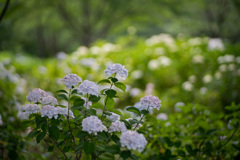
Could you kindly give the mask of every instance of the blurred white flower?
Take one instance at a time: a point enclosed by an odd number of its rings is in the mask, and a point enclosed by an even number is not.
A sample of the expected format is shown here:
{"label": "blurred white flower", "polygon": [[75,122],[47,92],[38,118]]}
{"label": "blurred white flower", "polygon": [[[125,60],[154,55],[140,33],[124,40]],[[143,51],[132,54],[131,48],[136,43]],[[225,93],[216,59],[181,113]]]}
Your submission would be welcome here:
{"label": "blurred white flower", "polygon": [[161,47],[157,47],[156,49],[155,47],[154,53],[157,55],[164,55],[166,51],[165,50],[165,49]]}
{"label": "blurred white flower", "polygon": [[59,52],[58,54],[57,52],[56,58],[60,60],[62,60],[66,59],[67,55],[65,52]]}
{"label": "blurred white flower", "polygon": [[165,67],[170,65],[171,63],[171,59],[165,56],[161,56],[157,59],[159,59],[160,63],[161,66]]}
{"label": "blurred white flower", "polygon": [[206,83],[210,83],[212,80],[212,76],[209,74],[205,75],[203,78],[203,82]]}
{"label": "blurred white flower", "polygon": [[236,57],[236,62],[239,63],[240,63],[240,56]]}
{"label": "blurred white flower", "polygon": [[98,86],[97,84],[91,81],[85,80],[79,85],[79,89],[78,87],[77,91],[80,95],[81,94],[85,95],[86,94],[98,96],[99,91]]}
{"label": "blurred white flower", "polygon": [[153,108],[151,107],[148,108],[148,106],[144,106],[140,103],[142,102],[138,102],[134,104],[134,107],[138,108],[140,111],[144,110],[148,110],[151,115],[153,112]]}
{"label": "blurred white flower", "polygon": [[192,46],[197,46],[202,44],[202,39],[198,37],[194,38],[190,38],[188,41],[189,45]]}
{"label": "blurred white flower", "polygon": [[51,119],[54,117],[56,120],[58,116],[58,114],[56,114],[55,107],[50,105],[46,105],[42,107],[44,108],[41,109],[41,117],[47,116],[50,120]]}
{"label": "blurred white flower", "polygon": [[144,74],[143,73],[141,70],[136,70],[131,73],[131,78],[135,80],[138,79],[142,78]]}
{"label": "blurred white flower", "polygon": [[100,54],[102,52],[100,47],[96,46],[94,46],[90,48],[90,52],[95,55]]}
{"label": "blurred white flower", "polygon": [[20,110],[22,112],[24,112],[26,117],[28,118],[31,114],[35,113],[39,113],[40,111],[40,109],[38,105],[34,104],[26,104],[28,105],[23,105]]}
{"label": "blurred white flower", "polygon": [[103,53],[107,53],[117,51],[121,48],[120,47],[114,44],[111,43],[107,43],[103,45],[102,48],[101,47]]}
{"label": "blurred white flower", "polygon": [[65,76],[64,77],[62,80],[62,84],[63,82],[64,86],[65,84],[68,89],[72,89],[73,86],[75,86],[81,82],[82,82],[82,79],[78,76],[75,74],[69,74]]}
{"label": "blurred white flower", "polygon": [[206,87],[201,87],[200,90],[200,94],[206,94],[208,90]]}
{"label": "blurred white flower", "polygon": [[187,79],[192,83],[196,82],[196,78],[197,79],[195,75],[192,75]]}
{"label": "blurred white flower", "polygon": [[92,67],[96,62],[94,58],[83,58],[80,60],[80,64],[86,67]]}
{"label": "blurred white flower", "polygon": [[219,67],[219,71],[222,72],[228,71],[227,70],[227,65],[225,64],[221,64]]}
{"label": "blurred white flower", "polygon": [[120,116],[119,115],[112,112],[109,113],[111,113],[110,117],[108,114],[107,117],[108,118],[112,121],[114,122],[118,120],[120,120]]}
{"label": "blurred white flower", "polygon": [[85,46],[81,46],[77,49],[78,50],[74,52],[73,55],[79,57],[84,56],[82,55],[87,55],[88,53],[88,48]]}
{"label": "blurred white flower", "polygon": [[132,88],[130,91],[130,95],[133,97],[135,97],[141,94],[141,90],[138,88]]}
{"label": "blurred white flower", "polygon": [[44,74],[46,74],[48,70],[45,66],[40,66],[38,67],[39,73]]}
{"label": "blurred white flower", "polygon": [[88,132],[89,134],[93,133],[93,134],[97,135],[98,132],[107,131],[107,128],[103,125],[101,120],[97,119],[99,118],[95,116],[91,116],[89,117],[88,117],[84,119],[83,118],[82,125],[82,130]]}
{"label": "blurred white flower", "polygon": [[156,108],[158,111],[161,106],[161,100],[158,99],[160,98],[150,95],[148,95],[140,99],[141,105],[144,106]]}
{"label": "blurred white flower", "polygon": [[47,97],[48,96],[47,92],[44,91],[39,88],[35,88],[32,92],[29,93],[27,97],[27,101],[34,103],[37,102],[42,102],[43,97]]}
{"label": "blurred white flower", "polygon": [[85,101],[84,106],[86,109],[90,109],[91,105],[92,107],[92,102],[87,99],[88,98],[83,97],[81,98]]}
{"label": "blurred white flower", "polygon": [[154,91],[155,85],[152,83],[147,83],[145,91],[145,94],[148,95],[152,94]]}
{"label": "blurred white flower", "polygon": [[226,55],[218,57],[217,61],[218,61],[219,64],[226,63],[231,63],[235,61],[235,56],[233,55],[226,54]]}
{"label": "blurred white flower", "polygon": [[112,122],[110,127],[109,128],[109,132],[123,132],[127,131],[127,129],[124,123],[125,122],[122,122],[118,120],[114,121],[116,122]]}
{"label": "blurred white flower", "polygon": [[182,88],[186,91],[192,91],[193,89],[193,84],[191,82],[187,81],[182,84]]}
{"label": "blurred white flower", "polygon": [[220,79],[222,75],[221,76],[221,72],[217,71],[214,76],[215,76],[216,79]]}
{"label": "blurred white flower", "polygon": [[128,131],[122,133],[120,137],[120,142],[122,147],[127,147],[127,149],[132,150],[139,150],[137,151],[142,152],[144,149],[147,143],[147,142],[144,136],[135,131],[128,130]]}
{"label": "blurred white flower", "polygon": [[211,50],[216,50],[223,51],[225,48],[223,43],[221,39],[219,38],[211,38],[210,40],[209,38],[208,46],[208,50],[213,51]]}
{"label": "blurred white flower", "polygon": [[177,102],[174,106],[174,110],[177,112],[180,112],[181,110],[181,108],[179,107],[184,106],[185,106],[185,103],[181,102]]}
{"label": "blurred white flower", "polygon": [[169,119],[168,118],[167,114],[163,113],[161,113],[157,115],[157,119],[165,121]]}
{"label": "blurred white flower", "polygon": [[29,118],[29,115],[27,113],[20,111],[19,110],[17,116],[20,120],[24,120]]}
{"label": "blurred white flower", "polygon": [[160,66],[161,65],[159,60],[157,59],[153,59],[149,61],[148,64],[148,68],[151,70],[155,70],[159,68]]}
{"label": "blurred white flower", "polygon": [[128,70],[126,69],[125,68],[123,65],[119,64],[111,64],[113,65],[108,65],[104,72],[105,72],[105,76],[110,76],[114,74],[116,74],[116,76],[118,76],[124,80],[127,78],[128,74]]}
{"label": "blurred white flower", "polygon": [[200,63],[204,63],[204,57],[202,55],[198,54],[196,55],[194,55],[192,59],[192,62],[196,64]]}
{"label": "blurred white flower", "polygon": [[228,65],[228,70],[230,71],[234,71],[236,67],[237,66],[233,63]]}

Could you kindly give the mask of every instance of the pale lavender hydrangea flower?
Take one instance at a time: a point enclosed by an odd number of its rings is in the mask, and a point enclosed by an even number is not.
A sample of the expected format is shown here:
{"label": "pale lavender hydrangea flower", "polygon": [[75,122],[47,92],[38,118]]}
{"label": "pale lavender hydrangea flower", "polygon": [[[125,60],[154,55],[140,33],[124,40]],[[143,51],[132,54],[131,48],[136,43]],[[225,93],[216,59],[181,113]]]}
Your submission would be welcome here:
{"label": "pale lavender hydrangea flower", "polygon": [[148,106],[145,106],[141,105],[141,102],[138,102],[134,104],[134,107],[138,108],[140,111],[144,110],[148,110],[151,115],[153,112],[153,108],[151,107],[152,108],[148,108]]}
{"label": "pale lavender hydrangea flower", "polygon": [[144,136],[135,131],[128,130],[128,131],[122,133],[120,138],[120,142],[122,147],[125,147],[130,150],[139,150],[137,151],[142,152],[144,149],[147,143],[147,142]]}
{"label": "pale lavender hydrangea flower", "polygon": [[85,104],[84,102],[84,106],[86,109],[90,109],[91,105],[92,107],[92,102],[87,99],[88,98],[82,97],[83,100],[84,98]]}
{"label": "pale lavender hydrangea flower", "polygon": [[57,119],[57,115],[55,113],[55,107],[50,105],[46,105],[42,107],[44,108],[41,109],[41,115],[42,117],[46,116],[50,119],[52,119],[54,117],[56,119]]}
{"label": "pale lavender hydrangea flower", "polygon": [[78,76],[75,74],[70,74],[66,75],[62,80],[62,82],[65,86],[66,85],[67,88],[70,89],[73,87],[71,86],[75,86],[79,83],[82,82],[82,79]]}
{"label": "pale lavender hydrangea flower", "polygon": [[35,88],[33,91],[28,94],[27,99],[29,102],[33,102],[33,103],[37,102],[41,102],[43,98],[43,97],[47,97],[48,95],[48,93],[38,88]]}
{"label": "pale lavender hydrangea flower", "polygon": [[28,105],[24,105],[22,106],[20,111],[24,113],[26,115],[24,116],[28,118],[29,116],[30,115],[34,113],[39,113],[40,111],[40,109],[38,105],[34,104],[26,104]]}
{"label": "pale lavender hydrangea flower", "polygon": [[17,116],[20,120],[24,120],[29,118],[29,114],[28,116],[25,112],[19,111],[17,115]]}
{"label": "pale lavender hydrangea flower", "polygon": [[66,119],[68,115],[69,117],[70,118],[75,118],[75,116],[74,116],[72,111],[70,109],[68,114],[68,108],[64,108],[57,106],[59,107],[55,107],[54,114],[55,117],[57,117],[57,115],[63,115]]}
{"label": "pale lavender hydrangea flower", "polygon": [[[142,124],[140,123],[136,123],[132,124],[132,127],[138,130],[141,126],[142,128]],[[130,124],[130,120],[133,120],[133,118],[129,118],[125,120],[128,121]],[[136,126],[137,126],[137,127],[136,128]]]}
{"label": "pale lavender hydrangea flower", "polygon": [[116,121],[111,123],[111,126],[109,128],[109,132],[123,132],[127,131],[127,129],[124,123],[125,122],[122,122],[118,120]]}
{"label": "pale lavender hydrangea flower", "polygon": [[45,104],[50,104],[54,105],[58,104],[58,102],[56,98],[52,96],[46,96],[48,97],[43,97],[42,100],[42,104],[47,105]]}
{"label": "pale lavender hydrangea flower", "polygon": [[97,84],[91,81],[85,80],[79,85],[79,87],[77,91],[79,94],[83,94],[84,95],[86,94],[98,96],[98,92],[99,92]]}
{"label": "pale lavender hydrangea flower", "polygon": [[105,71],[103,72],[105,72],[105,76],[110,76],[114,74],[115,74],[124,80],[127,78],[128,74],[128,70],[126,69],[125,68],[123,65],[119,64],[111,64],[113,65],[108,65]]}
{"label": "pale lavender hydrangea flower", "polygon": [[120,116],[119,115],[112,112],[111,113],[110,111],[111,115],[107,115],[107,116],[110,120],[114,122],[115,121],[120,120]]}
{"label": "pale lavender hydrangea flower", "polygon": [[140,99],[141,105],[144,106],[156,108],[158,111],[161,106],[160,102],[161,104],[161,102],[158,97],[152,96],[153,95],[150,95],[146,96]]}
{"label": "pale lavender hydrangea flower", "polygon": [[165,121],[168,120],[168,116],[164,113],[161,113],[157,115],[157,119]]}
{"label": "pale lavender hydrangea flower", "polygon": [[97,135],[97,132],[107,131],[107,128],[103,125],[101,120],[97,119],[99,118],[95,116],[91,116],[89,117],[88,117],[84,119],[83,118],[82,125],[82,130],[88,132],[89,134],[93,133],[93,134]]}

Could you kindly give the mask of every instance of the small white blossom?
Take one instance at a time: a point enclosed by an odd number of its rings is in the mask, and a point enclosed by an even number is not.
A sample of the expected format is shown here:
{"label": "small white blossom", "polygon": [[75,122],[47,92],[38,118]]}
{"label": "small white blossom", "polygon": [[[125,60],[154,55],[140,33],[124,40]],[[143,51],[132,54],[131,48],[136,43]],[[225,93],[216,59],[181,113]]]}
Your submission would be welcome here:
{"label": "small white blossom", "polygon": [[71,118],[75,118],[72,111],[70,109],[69,112],[69,116],[68,113],[68,108],[64,108],[57,106],[59,107],[55,107],[54,110],[54,117],[56,117],[57,119],[58,115],[63,115],[66,119],[68,115],[70,119]]}
{"label": "small white blossom", "polygon": [[124,123],[125,122],[122,122],[118,120],[116,121],[111,123],[111,126],[109,128],[109,132],[123,132],[127,131],[127,129]]}
{"label": "small white blossom", "polygon": [[28,105],[24,105],[22,106],[20,111],[23,112],[24,112],[25,115],[23,115],[27,118],[25,118],[26,120],[29,116],[30,115],[34,113],[39,113],[40,111],[40,109],[38,105],[34,104],[26,104]]}
{"label": "small white blossom", "polygon": [[147,95],[149,96],[146,96],[140,99],[141,105],[144,106],[156,108],[158,111],[161,106],[161,100],[158,99],[160,98],[151,95]]}
{"label": "small white blossom", "polygon": [[191,82],[187,81],[182,84],[182,88],[186,91],[192,91],[193,89],[193,84]]}
{"label": "small white blossom", "polygon": [[202,95],[207,93],[208,89],[205,87],[201,87],[200,90],[199,90]]}
{"label": "small white blossom", "polygon": [[82,97],[83,100],[84,98],[85,104],[84,102],[84,106],[86,109],[90,109],[91,105],[92,107],[92,102],[87,99],[88,98]]}
{"label": "small white blossom", "polygon": [[46,105],[42,107],[44,108],[41,109],[41,115],[42,117],[46,116],[51,119],[54,117],[56,120],[57,116],[55,113],[55,107],[50,105]]}
{"label": "small white blossom", "polygon": [[119,115],[112,112],[109,113],[111,113],[110,117],[108,114],[107,116],[110,120],[114,122],[115,121],[120,120],[120,116]]}
{"label": "small white blossom", "polygon": [[29,114],[28,116],[25,112],[19,111],[17,115],[17,116],[20,120],[24,120],[29,118]]}
{"label": "small white blossom", "polygon": [[52,96],[46,96],[48,97],[43,97],[42,100],[42,104],[46,105],[47,104],[54,104],[52,105],[57,104],[58,104],[58,102],[56,98]]}
{"label": "small white blossom", "polygon": [[212,76],[209,74],[205,75],[203,78],[203,82],[206,83],[210,83],[212,80]]}
{"label": "small white blossom", "polygon": [[78,76],[75,74],[70,74],[66,75],[62,80],[62,82],[65,86],[66,85],[67,88],[70,89],[73,87],[71,86],[75,86],[79,83],[82,82],[82,79]]}
{"label": "small white blossom", "polygon": [[130,91],[130,95],[134,97],[138,96],[139,94],[140,96],[141,90],[138,88],[132,88]]}
{"label": "small white blossom", "polygon": [[157,119],[165,121],[168,120],[168,116],[164,113],[161,113],[157,115]]}
{"label": "small white blossom", "polygon": [[142,152],[144,149],[147,143],[147,142],[144,136],[135,131],[128,130],[128,131],[122,133],[120,138],[120,142],[122,147],[127,147],[127,149],[132,150],[139,150],[137,151]]}
{"label": "small white blossom", "polygon": [[128,74],[128,70],[126,69],[125,68],[123,65],[119,64],[111,64],[113,65],[108,65],[105,71],[103,72],[105,72],[105,76],[110,76],[114,74],[115,74],[124,80],[127,78]]}
{"label": "small white blossom", "polygon": [[84,95],[86,94],[98,96],[99,88],[98,90],[98,85],[95,83],[91,81],[85,80],[79,85],[79,87],[77,91],[79,94],[83,94]]}
{"label": "small white blossom", "polygon": [[204,57],[202,55],[198,54],[194,56],[193,55],[192,62],[196,64],[203,63],[204,61]]}
{"label": "small white blossom", "polygon": [[210,51],[214,50],[218,50],[223,51],[225,48],[223,43],[221,39],[219,38],[211,38],[208,43],[208,48]]}
{"label": "small white blossom", "polygon": [[33,103],[37,102],[41,102],[43,98],[43,97],[47,97],[48,95],[48,93],[38,88],[35,88],[33,91],[28,94],[27,99],[29,102],[33,102]]}
{"label": "small white blossom", "polygon": [[83,118],[82,125],[82,130],[88,132],[89,134],[93,133],[93,134],[97,135],[97,132],[107,131],[107,128],[103,125],[101,120],[97,119],[99,118],[95,116],[91,116],[89,117],[88,117],[84,119]]}

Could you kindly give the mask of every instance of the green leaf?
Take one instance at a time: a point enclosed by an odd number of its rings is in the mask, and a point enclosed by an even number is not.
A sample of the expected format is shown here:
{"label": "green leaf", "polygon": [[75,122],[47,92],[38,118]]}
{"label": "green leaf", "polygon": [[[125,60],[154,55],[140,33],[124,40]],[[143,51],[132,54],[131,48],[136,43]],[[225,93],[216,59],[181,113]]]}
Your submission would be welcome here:
{"label": "green leaf", "polygon": [[82,106],[73,106],[72,105],[71,110],[81,110],[85,108]]}
{"label": "green leaf", "polygon": [[108,153],[104,153],[100,156],[101,160],[115,160],[115,159],[114,155]]}
{"label": "green leaf", "polygon": [[85,102],[85,100],[78,98],[80,99],[75,99],[74,102],[74,106],[83,106]]}
{"label": "green leaf", "polygon": [[144,109],[142,111],[141,109],[141,114],[145,115],[149,114],[149,111]]}
{"label": "green leaf", "polygon": [[98,83],[98,84],[107,83],[111,84],[110,80],[106,79],[102,79],[104,80],[100,80]]}
{"label": "green leaf", "polygon": [[128,121],[132,124],[133,124],[140,122],[136,119],[131,119]]}
{"label": "green leaf", "polygon": [[65,146],[63,149],[64,154],[65,153],[69,151],[70,150],[70,146]]}
{"label": "green leaf", "polygon": [[116,91],[112,89],[109,89],[105,91],[105,92],[111,100],[113,98],[116,96],[117,92]]}
{"label": "green leaf", "polygon": [[58,127],[54,126],[50,126],[52,127],[49,127],[49,133],[50,137],[54,138],[55,140],[59,140],[58,139],[60,135],[60,129],[59,131]]}
{"label": "green leaf", "polygon": [[193,154],[192,153],[193,150],[191,145],[189,144],[185,144],[185,147],[189,154]]}
{"label": "green leaf", "polygon": [[86,110],[89,115],[96,115],[96,112],[98,112],[94,109],[88,109]]}
{"label": "green leaf", "polygon": [[40,131],[39,132],[36,128],[32,130],[28,135],[29,138],[32,138],[37,135]]}
{"label": "green leaf", "polygon": [[110,133],[104,132],[100,132],[97,134],[97,138],[102,140],[107,141],[108,140],[110,135],[108,134]]}
{"label": "green leaf", "polygon": [[47,132],[42,132],[38,134],[36,138],[37,143],[38,143],[45,137],[46,133]]}
{"label": "green leaf", "polygon": [[55,91],[58,92],[67,94],[69,93],[65,90],[57,90],[59,91]]}
{"label": "green leaf", "polygon": [[89,101],[93,102],[97,102],[102,98],[100,96],[91,95],[90,94]]}
{"label": "green leaf", "polygon": [[59,94],[57,97],[58,99],[62,99],[68,101],[68,99],[67,95],[63,94]]}
{"label": "green leaf", "polygon": [[72,94],[77,94],[77,89],[73,89],[71,93]]}
{"label": "green leaf", "polygon": [[122,116],[122,113],[118,110],[114,109],[113,111],[112,109],[112,112],[117,114],[121,116]]}
{"label": "green leaf", "polygon": [[126,88],[126,85],[120,82],[116,82],[114,85],[118,88],[125,92]]}
{"label": "green leaf", "polygon": [[34,120],[24,120],[21,124],[21,126],[25,127],[24,128],[29,126],[30,125],[34,123]]}
{"label": "green leaf", "polygon": [[179,140],[175,142],[174,144],[178,149],[181,145],[181,140],[180,142]]}
{"label": "green leaf", "polygon": [[186,155],[184,151],[182,150],[178,150],[178,155],[182,157],[185,157]]}
{"label": "green leaf", "polygon": [[131,152],[128,150],[123,150],[125,151],[121,151],[120,155],[124,160],[130,157],[131,157]]}
{"label": "green leaf", "polygon": [[120,121],[124,122],[126,127],[128,128],[126,129],[131,129],[131,126],[129,122],[125,120],[120,120]]}
{"label": "green leaf", "polygon": [[37,128],[41,127],[42,124],[47,123],[47,121],[45,117],[41,117],[40,115],[36,115],[35,117],[35,121],[37,126]]}
{"label": "green leaf", "polygon": [[48,148],[48,152],[52,152],[54,148],[54,146],[49,146]]}
{"label": "green leaf", "polygon": [[104,106],[98,103],[96,103],[92,105],[91,108],[95,108],[104,109]]}
{"label": "green leaf", "polygon": [[106,107],[109,109],[112,109],[114,107],[115,103],[114,99],[108,99],[106,103]]}
{"label": "green leaf", "polygon": [[95,143],[91,141],[87,140],[84,144],[84,150],[86,154],[90,154],[94,152],[95,148]]}
{"label": "green leaf", "polygon": [[111,137],[114,142],[119,146],[121,146],[119,137],[117,135],[113,134],[112,137]]}
{"label": "green leaf", "polygon": [[77,133],[76,137],[81,139],[85,138],[88,134],[88,133],[84,131],[81,131]]}
{"label": "green leaf", "polygon": [[132,112],[138,115],[139,116],[141,116],[141,114],[138,108],[134,107],[130,107],[126,108],[127,111]]}
{"label": "green leaf", "polygon": [[117,78],[111,77],[111,81],[114,83],[115,83],[119,80]]}
{"label": "green leaf", "polygon": [[112,146],[107,146],[105,147],[105,151],[110,153],[113,154],[118,154],[120,151],[120,147],[117,145],[110,145]]}

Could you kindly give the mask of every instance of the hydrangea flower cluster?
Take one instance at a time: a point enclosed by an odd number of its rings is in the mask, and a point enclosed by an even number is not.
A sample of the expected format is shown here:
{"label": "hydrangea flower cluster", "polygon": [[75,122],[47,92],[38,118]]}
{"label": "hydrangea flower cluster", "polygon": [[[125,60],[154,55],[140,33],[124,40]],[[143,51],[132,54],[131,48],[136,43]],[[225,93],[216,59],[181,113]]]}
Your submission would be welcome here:
{"label": "hydrangea flower cluster", "polygon": [[122,133],[120,138],[120,142],[122,147],[125,147],[130,150],[133,149],[131,150],[136,150],[136,149],[140,152],[142,152],[144,149],[147,143],[147,142],[144,136],[135,131],[128,130],[128,131]]}
{"label": "hydrangea flower cluster", "polygon": [[24,105],[22,106],[19,114],[23,114],[21,115],[25,118],[22,119],[27,119],[31,114],[35,113],[39,113],[40,111],[40,109],[38,105],[34,104],[26,104],[28,105]]}
{"label": "hydrangea flower cluster", "polygon": [[47,104],[51,104],[55,105],[59,103],[58,102],[56,98],[52,96],[46,96],[48,97],[43,97],[42,100],[42,104],[46,105]]}
{"label": "hydrangea flower cluster", "polygon": [[79,94],[83,94],[84,95],[86,94],[98,96],[98,91],[99,93],[98,86],[98,85],[91,81],[85,80],[79,85],[79,87],[77,91]]}
{"label": "hydrangea flower cluster", "polygon": [[48,96],[48,93],[38,88],[36,88],[31,92],[29,93],[27,97],[27,101],[35,103],[38,102],[42,102],[42,100],[43,98]]}
{"label": "hydrangea flower cluster", "polygon": [[118,120],[120,120],[120,116],[119,115],[112,112],[109,113],[111,113],[110,117],[108,114],[107,116],[110,120],[114,122]]}
{"label": "hydrangea flower cluster", "polygon": [[110,124],[112,125],[109,127],[109,132],[123,132],[127,131],[127,129],[124,123],[125,122],[122,122],[118,120],[116,121]]}
{"label": "hydrangea flower cluster", "polygon": [[140,99],[140,102],[142,106],[152,107],[157,109],[158,111],[161,106],[161,100],[158,99],[160,98],[151,95],[147,95],[149,96],[146,96]]}
{"label": "hydrangea flower cluster", "polygon": [[65,86],[66,85],[67,88],[70,89],[73,87],[71,86],[75,86],[79,83],[82,82],[82,79],[78,76],[75,74],[70,74],[66,75],[62,80],[62,82]]}
{"label": "hydrangea flower cluster", "polygon": [[81,98],[85,101],[84,106],[86,109],[90,109],[91,105],[92,107],[92,102],[87,99],[88,98],[83,97]]}
{"label": "hydrangea flower cluster", "polygon": [[108,65],[105,71],[103,72],[105,72],[105,76],[110,76],[114,74],[118,75],[120,77],[125,80],[127,78],[128,74],[128,72],[123,65],[119,64],[111,64],[113,65]]}
{"label": "hydrangea flower cluster", "polygon": [[84,119],[83,118],[82,125],[82,130],[88,132],[89,134],[93,133],[93,134],[97,135],[98,132],[107,131],[107,128],[103,125],[101,120],[97,119],[99,118],[95,116],[91,116],[89,117],[88,117]]}
{"label": "hydrangea flower cluster", "polygon": [[[59,114],[64,116],[66,118],[68,114],[68,109],[66,108],[56,107],[49,105],[45,105],[41,110],[41,115],[42,117],[46,116],[50,119],[54,118],[57,119]],[[69,116],[70,118],[74,118],[74,116],[71,110],[69,110]]]}

